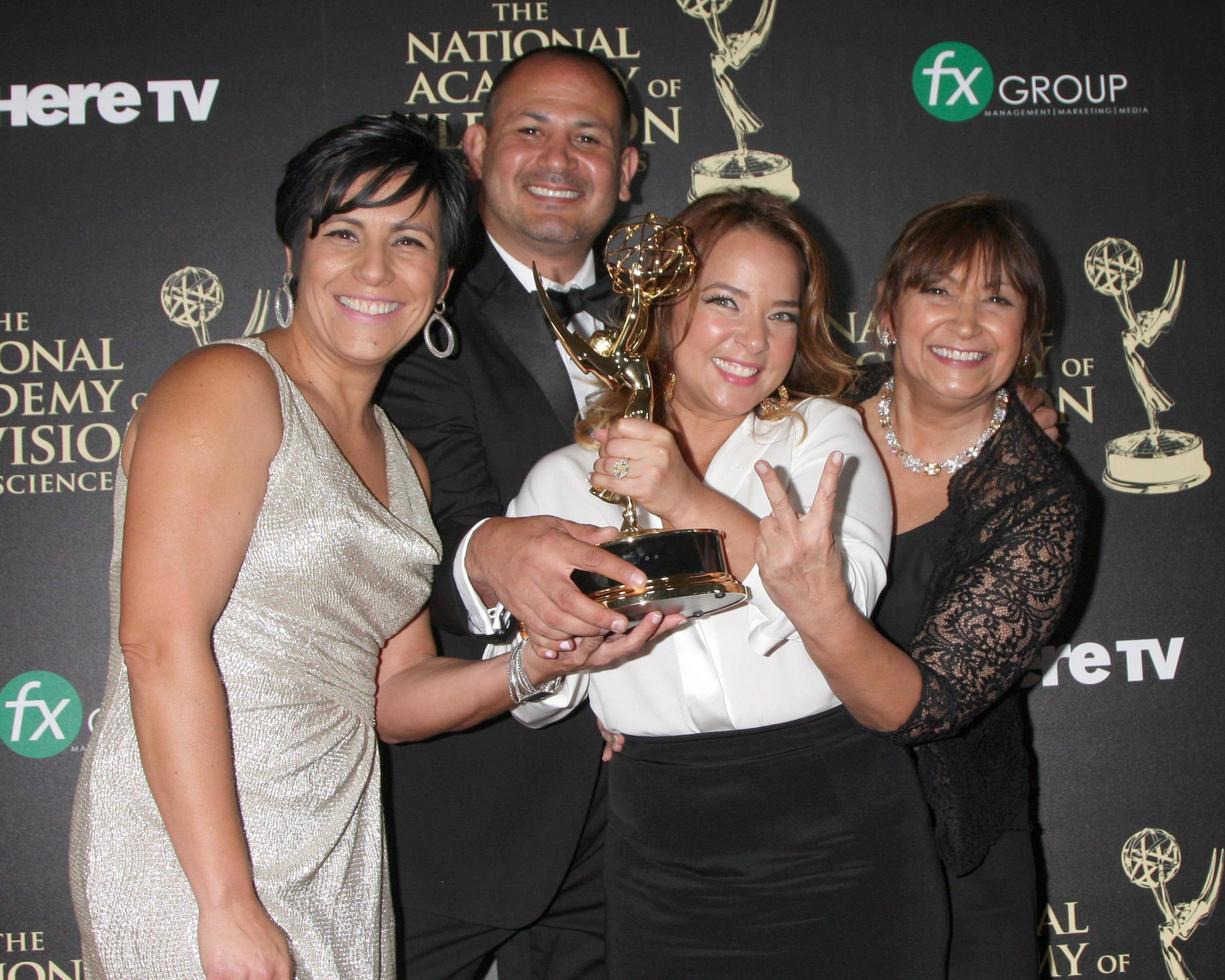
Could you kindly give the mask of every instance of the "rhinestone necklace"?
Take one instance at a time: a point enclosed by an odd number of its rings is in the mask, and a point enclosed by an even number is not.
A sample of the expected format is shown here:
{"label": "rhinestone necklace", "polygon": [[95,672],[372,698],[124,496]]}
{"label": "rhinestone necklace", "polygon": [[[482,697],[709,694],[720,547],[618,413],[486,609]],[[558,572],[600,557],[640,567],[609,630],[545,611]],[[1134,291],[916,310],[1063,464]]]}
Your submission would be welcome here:
{"label": "rhinestone necklace", "polygon": [[930,462],[917,457],[908,452],[901,446],[894,428],[892,417],[892,404],[894,392],[894,380],[891,376],[885,383],[878,404],[879,419],[889,448],[908,470],[936,477],[946,473],[953,474],[977,457],[983,447],[997,432],[1004,420],[1009,402],[1009,393],[1003,387],[996,393],[994,411],[986,428],[970,446],[941,463]]}

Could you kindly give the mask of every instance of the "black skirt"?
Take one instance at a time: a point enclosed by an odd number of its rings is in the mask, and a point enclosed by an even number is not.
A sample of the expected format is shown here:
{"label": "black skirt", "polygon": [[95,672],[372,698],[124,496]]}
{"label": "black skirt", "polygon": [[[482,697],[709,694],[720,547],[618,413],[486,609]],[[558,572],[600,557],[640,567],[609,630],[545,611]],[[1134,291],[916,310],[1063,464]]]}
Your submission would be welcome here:
{"label": "black skirt", "polygon": [[609,976],[631,980],[654,978],[856,978],[924,980],[944,977],[947,930],[946,897],[927,810],[907,751],[862,730],[841,707],[807,719],[753,730],[658,738],[630,737],[609,768],[609,819],[605,853]]}

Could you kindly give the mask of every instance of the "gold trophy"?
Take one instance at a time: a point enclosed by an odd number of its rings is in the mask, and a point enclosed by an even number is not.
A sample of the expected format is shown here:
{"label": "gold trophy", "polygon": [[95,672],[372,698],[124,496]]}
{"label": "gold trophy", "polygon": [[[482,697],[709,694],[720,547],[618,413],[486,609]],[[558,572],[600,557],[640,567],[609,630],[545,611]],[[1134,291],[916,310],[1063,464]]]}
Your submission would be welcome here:
{"label": "gold trophy", "polygon": [[[197,346],[202,347],[210,343],[209,324],[222,310],[225,300],[225,294],[221,281],[214,273],[202,267],[186,266],[170,274],[163,283],[161,289],[161,302],[163,311],[173,324],[191,329]],[[263,331],[267,320],[270,295],[267,289],[258,289],[253,307],[242,337],[247,338]]]}
{"label": "gold trophy", "polygon": [[1161,427],[1157,417],[1175,404],[1152,375],[1138,348],[1150,348],[1172,325],[1180,309],[1185,281],[1185,262],[1176,259],[1165,297],[1160,307],[1136,312],[1129,296],[1144,274],[1139,249],[1123,238],[1106,238],[1092,245],[1084,257],[1084,272],[1093,290],[1113,298],[1125,322],[1122,338],[1128,371],[1145,408],[1149,428],[1111,439],[1106,446],[1106,465],[1102,480],[1108,487],[1125,493],[1146,494],[1178,492],[1205,482],[1212,472],[1205,458],[1203,440],[1196,434]]}
{"label": "gold trophy", "polygon": [[795,182],[792,162],[782,154],[749,149],[746,136],[759,132],[764,123],[744,101],[729,73],[739,71],[765,44],[772,27],[777,0],[762,0],[755,19],[747,29],[737,32],[727,32],[720,19],[733,0],[676,0],[685,15],[702,20],[715,49],[710,56],[711,70],[717,96],[731,126],[736,142],[736,149],[699,159],[691,165],[690,201],[718,190],[739,187],[759,187],[793,202],[800,196]]}
{"label": "gold trophy", "polygon": [[1164,920],[1158,928],[1163,958],[1170,980],[1195,980],[1176,942],[1189,940],[1202,922],[1211,916],[1219,897],[1225,865],[1225,849],[1213,847],[1206,877],[1200,894],[1193,900],[1175,903],[1170,899],[1167,885],[1179,872],[1182,862],[1180,846],[1171,833],[1159,828],[1145,828],[1130,836],[1123,846],[1121,857],[1124,870],[1132,884],[1151,890]]}
{"label": "gold trophy", "polygon": [[[627,389],[630,396],[623,416],[653,420],[653,385],[649,362],[641,352],[648,333],[650,306],[657,300],[682,293],[691,285],[696,261],[688,239],[688,229],[649,213],[644,219],[621,225],[611,233],[606,249],[606,264],[615,293],[627,298],[621,325],[605,324],[587,339],[569,329],[551,302],[538,272],[533,266],[538,300],[554,333],[570,358],[587,374],[592,374],[610,389]],[[575,570],[572,577],[582,590],[592,598],[636,620],[655,610],[696,618],[737,604],[748,598],[744,586],[730,573],[720,531],[713,529],[656,530],[640,528],[634,500],[608,491],[590,490],[602,499],[623,505],[619,537],[601,546],[647,574],[647,584],[639,590],[587,571]]]}

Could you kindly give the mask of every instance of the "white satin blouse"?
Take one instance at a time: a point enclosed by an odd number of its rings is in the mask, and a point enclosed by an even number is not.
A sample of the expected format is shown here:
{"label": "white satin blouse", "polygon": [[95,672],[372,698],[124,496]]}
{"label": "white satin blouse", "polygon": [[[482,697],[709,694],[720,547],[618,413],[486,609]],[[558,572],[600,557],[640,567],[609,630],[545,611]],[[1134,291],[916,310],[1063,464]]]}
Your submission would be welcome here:
{"label": "white satin blouse", "polygon": [[[813,715],[840,704],[784,614],[770,601],[755,566],[744,580],[750,599],[738,606],[690,623],[658,640],[645,656],[608,670],[570,675],[555,696],[514,708],[514,716],[528,727],[542,727],[568,714],[588,696],[596,714],[607,728],[630,735],[656,736],[755,728]],[[716,453],[704,481],[763,518],[770,507],[753,465],[759,458],[770,462],[789,487],[795,509],[806,510],[813,498],[827,455],[838,449],[848,458],[842,475],[835,529],[845,560],[845,578],[855,604],[867,616],[885,583],[892,524],[891,498],[884,470],[856,411],[827,399],[811,398],[795,406],[808,430],[794,416],[772,423],[749,415]],[[596,452],[572,445],[546,456],[532,468],[507,516],[549,514],[588,524],[619,526],[621,509],[589,494],[588,477]],[[640,513],[642,527],[662,527],[655,515]],[[506,645],[489,645],[486,659],[504,652]]]}

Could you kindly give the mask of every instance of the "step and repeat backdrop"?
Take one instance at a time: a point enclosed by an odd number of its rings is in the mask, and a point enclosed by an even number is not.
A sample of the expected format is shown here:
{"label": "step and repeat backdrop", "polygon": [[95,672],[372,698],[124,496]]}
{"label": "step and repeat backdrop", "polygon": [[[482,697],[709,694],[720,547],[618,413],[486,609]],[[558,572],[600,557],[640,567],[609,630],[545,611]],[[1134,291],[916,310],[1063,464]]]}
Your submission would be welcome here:
{"label": "step and repeat backdrop", "polygon": [[1072,613],[1026,679],[1038,772],[1044,910],[1037,922],[1045,977],[1215,977],[1225,975],[1225,913],[1214,917],[1225,845],[1225,676],[1222,553],[1225,549],[1225,324],[1225,120],[1225,19],[1220,2],[1074,4],[791,0],[541,0],[534,2],[372,0],[168,4],[164,2],[8,4],[0,15],[0,408],[0,789],[0,980],[81,977],[64,857],[72,791],[104,683],[113,476],[123,430],[151,383],[174,359],[211,340],[241,336],[271,326],[270,297],[284,264],[273,226],[273,197],[283,164],[310,136],[364,111],[436,113],[449,141],[476,118],[493,74],[518,53],[544,45],[575,45],[604,55],[626,76],[632,91],[644,161],[629,211],[673,213],[720,180],[756,183],[795,198],[833,260],[836,322],[850,349],[870,359],[872,283],[880,258],[906,218],[929,204],[972,191],[994,191],[1016,202],[1043,240],[1055,304],[1040,380],[1066,417],[1066,449],[1083,470],[1095,507],[1082,584]]}

